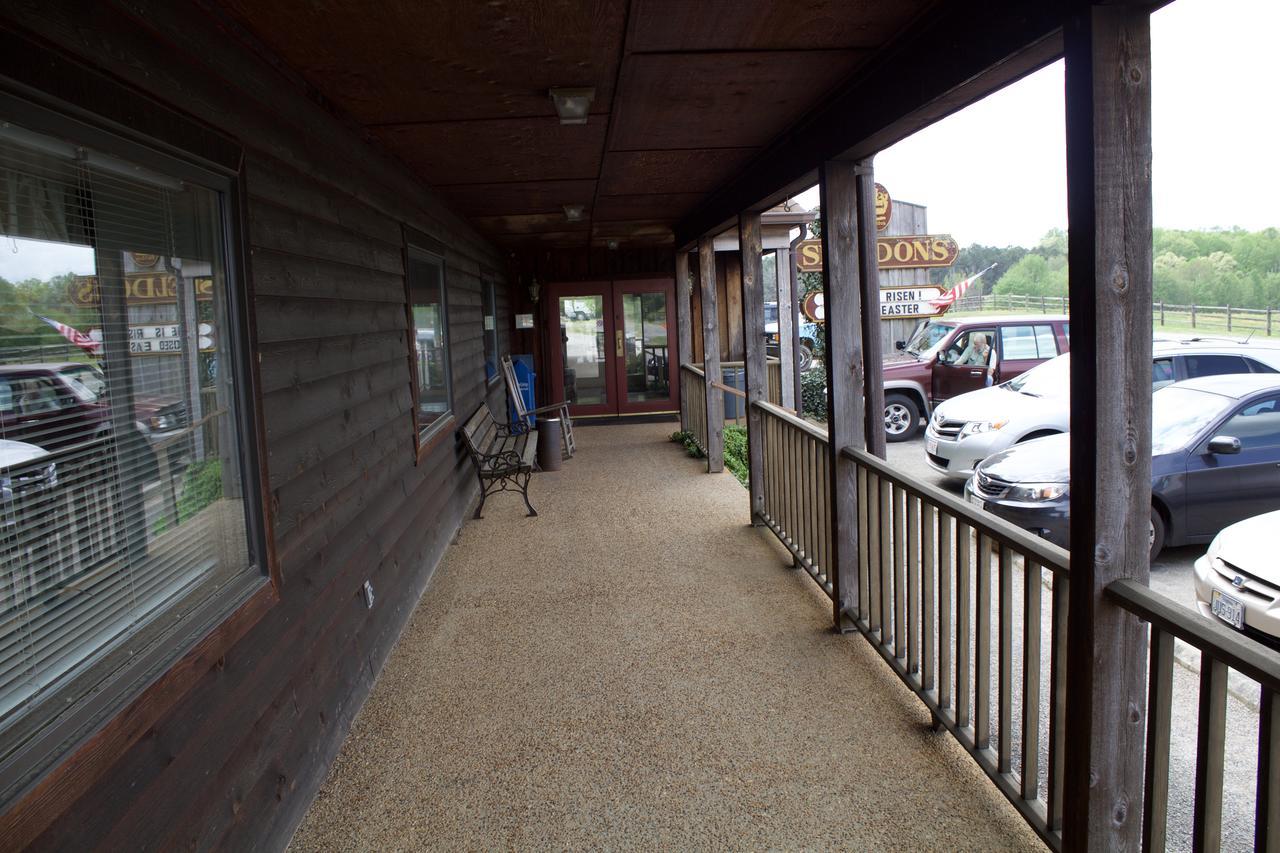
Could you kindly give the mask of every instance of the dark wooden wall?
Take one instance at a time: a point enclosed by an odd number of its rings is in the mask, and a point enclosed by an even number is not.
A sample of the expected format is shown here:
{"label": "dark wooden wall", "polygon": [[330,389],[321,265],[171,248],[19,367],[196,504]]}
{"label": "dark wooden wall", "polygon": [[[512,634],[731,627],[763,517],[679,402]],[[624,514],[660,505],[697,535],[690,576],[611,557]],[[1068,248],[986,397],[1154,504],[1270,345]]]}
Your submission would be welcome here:
{"label": "dark wooden wall", "polygon": [[[0,21],[238,139],[245,146],[250,260],[256,307],[273,529],[282,574],[281,601],[39,838],[36,846],[54,848],[279,847],[301,819],[362,702],[476,493],[472,472],[451,435],[415,465],[402,264],[402,224],[407,224],[445,244],[455,410],[463,418],[487,396],[500,407],[503,386],[484,382],[480,281],[484,269],[506,272],[506,260],[390,159],[377,153],[343,122],[305,95],[302,85],[195,5],[148,0],[88,3],[42,0],[5,4]],[[511,346],[510,290],[500,282],[497,299],[503,348]],[[377,591],[375,607],[366,610],[360,591],[366,577]],[[56,73],[76,74],[70,63]]]}

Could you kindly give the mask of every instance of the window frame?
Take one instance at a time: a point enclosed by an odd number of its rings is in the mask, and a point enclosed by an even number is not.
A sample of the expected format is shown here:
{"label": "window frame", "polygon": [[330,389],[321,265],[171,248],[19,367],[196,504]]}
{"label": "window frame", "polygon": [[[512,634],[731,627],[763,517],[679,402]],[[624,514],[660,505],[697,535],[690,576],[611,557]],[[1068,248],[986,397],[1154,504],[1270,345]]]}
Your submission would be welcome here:
{"label": "window frame", "polygon": [[215,595],[192,608],[184,623],[101,683],[100,687],[50,715],[49,722],[0,766],[0,832],[20,847],[34,838],[104,774],[145,732],[183,697],[280,600],[281,574],[274,540],[258,365],[253,282],[249,267],[243,146],[219,130],[172,110],[142,121],[132,106],[144,95],[91,69],[76,66],[76,85],[65,85],[69,75],[35,85],[10,71],[14,68],[39,69],[66,58],[9,33],[0,39],[11,53],[28,61],[10,65],[0,80],[0,111],[34,132],[71,139],[87,147],[219,193],[221,200],[219,220],[225,266],[228,329],[221,335],[229,344],[243,491],[246,537],[254,559],[247,570]]}
{"label": "window frame", "polygon": [[[415,465],[421,464],[425,457],[456,429],[457,415],[454,390],[452,354],[452,331],[449,320],[448,282],[445,244],[410,226],[403,225],[404,242],[403,253],[406,330],[406,355],[408,363],[412,405],[411,416],[413,427]],[[439,261],[440,277],[442,324],[445,338],[446,383],[449,408],[445,414],[424,428],[420,416],[420,394],[416,352],[416,325],[413,313],[413,297],[409,273],[411,256],[415,251]]]}

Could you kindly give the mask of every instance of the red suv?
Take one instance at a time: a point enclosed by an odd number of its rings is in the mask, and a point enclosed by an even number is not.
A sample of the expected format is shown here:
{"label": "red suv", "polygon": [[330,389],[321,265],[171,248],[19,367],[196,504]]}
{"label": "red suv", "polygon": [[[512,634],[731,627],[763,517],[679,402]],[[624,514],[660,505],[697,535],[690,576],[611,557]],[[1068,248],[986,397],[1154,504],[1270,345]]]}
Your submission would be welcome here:
{"label": "red suv", "polygon": [[931,319],[918,326],[909,341],[897,341],[898,354],[886,358],[884,365],[885,410],[884,417],[887,440],[895,443],[913,438],[921,428],[921,418],[928,418],[934,405],[951,397],[1014,378],[1030,368],[1069,350],[1069,318],[1064,315],[1000,315]]}

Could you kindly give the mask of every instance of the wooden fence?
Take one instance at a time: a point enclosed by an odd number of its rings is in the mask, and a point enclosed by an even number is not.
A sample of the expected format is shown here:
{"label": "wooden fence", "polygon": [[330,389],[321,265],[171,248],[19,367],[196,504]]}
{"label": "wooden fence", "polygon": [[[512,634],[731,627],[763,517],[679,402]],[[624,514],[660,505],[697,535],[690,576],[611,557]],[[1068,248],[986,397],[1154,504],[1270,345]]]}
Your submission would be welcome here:
{"label": "wooden fence", "polygon": [[705,386],[705,372],[700,368],[687,363],[681,365],[680,377],[682,406],[686,414],[685,430],[690,433],[700,449],[706,452],[708,440]]}
{"label": "wooden fence", "polygon": [[[1182,330],[1227,332],[1241,336],[1273,336],[1273,332],[1280,332],[1280,310],[1269,308],[1243,308],[1231,306],[1182,305],[1157,301],[1153,306],[1153,325],[1173,331]],[[1022,313],[1042,313],[1069,314],[1069,299],[1064,297],[1012,295],[1008,294],[986,294],[961,298],[952,306],[951,313],[998,311],[1014,311]]]}

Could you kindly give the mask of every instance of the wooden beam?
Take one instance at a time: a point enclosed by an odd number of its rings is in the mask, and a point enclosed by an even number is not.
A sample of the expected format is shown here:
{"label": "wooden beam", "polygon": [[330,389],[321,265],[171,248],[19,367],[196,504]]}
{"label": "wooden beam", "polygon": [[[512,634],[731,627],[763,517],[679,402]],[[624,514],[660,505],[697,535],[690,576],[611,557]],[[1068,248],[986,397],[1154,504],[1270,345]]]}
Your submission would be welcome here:
{"label": "wooden beam", "polygon": [[746,211],[739,215],[739,238],[741,261],[741,315],[744,343],[745,382],[747,398],[748,462],[751,524],[763,524],[761,517],[764,511],[764,451],[762,439],[764,427],[763,417],[753,404],[768,401],[768,385],[764,333],[764,295],[762,257],[761,217],[759,211]]}
{"label": "wooden beam", "polygon": [[790,345],[792,357],[792,372],[784,376],[783,382],[791,381],[797,415],[803,416],[803,387],[800,366],[800,314],[799,301],[801,290],[799,281],[798,258],[796,247],[805,237],[807,228],[802,227],[796,239],[792,241],[790,251],[790,272],[793,294],[793,300],[790,311],[791,323]]}
{"label": "wooden beam", "polygon": [[[691,282],[689,272],[689,253],[678,250],[675,255],[676,309],[678,330],[677,349],[677,365],[692,361],[693,354]],[[681,430],[688,430],[687,403],[682,393],[680,404]]]}
{"label": "wooden beam", "polygon": [[781,405],[785,408],[798,412],[796,397],[796,384],[792,380],[795,370],[796,353],[794,348],[795,328],[795,294],[791,255],[791,250],[787,248],[774,250],[777,293],[778,317],[778,336],[780,367]]}
{"label": "wooden beam", "polygon": [[[865,449],[864,366],[861,316],[862,312],[858,190],[858,169],[852,161],[834,161],[823,164],[820,173],[827,342],[825,362],[829,393],[827,419],[829,440],[831,545],[830,578],[833,585],[833,616],[836,630],[852,630],[858,602],[857,549],[857,465],[839,452],[846,447]],[[874,242],[874,208],[869,221]]]}
{"label": "wooden beam", "polygon": [[[885,51],[790,128],[675,226],[676,246],[690,245],[701,234],[718,233],[731,225],[740,210],[769,207],[813,185],[814,170],[825,160],[866,157],[1058,58],[1061,54],[1060,30],[1069,0],[1045,0],[1033,4],[1020,0],[966,1],[935,5]],[[918,57],[917,61],[904,62],[903,57]]]}
{"label": "wooden beam", "polygon": [[1064,28],[1070,291],[1072,314],[1071,412],[1071,562],[1065,723],[1067,744],[1064,786],[1064,850],[1137,849],[1141,844],[1146,698],[1147,638],[1142,622],[1102,594],[1109,583],[1126,577],[1145,584],[1148,578],[1151,448],[1151,357],[1152,249],[1150,36],[1148,8],[1129,5],[1095,6],[1081,4],[1073,9]]}
{"label": "wooden beam", "polygon": [[714,244],[712,237],[703,237],[698,241],[699,271],[701,294],[703,341],[703,361],[706,397],[706,409],[708,444],[706,449],[708,473],[717,473],[723,471],[723,448],[724,402],[723,391],[716,387],[722,380],[720,361],[720,334],[718,328],[717,291]]}
{"label": "wooden beam", "polygon": [[860,316],[862,340],[861,351],[863,363],[865,438],[867,452],[886,459],[886,439],[883,417],[884,406],[883,357],[881,340],[882,322],[879,315],[880,293],[875,206],[875,188],[873,158],[869,157],[856,163],[858,218],[858,274],[862,310]]}

